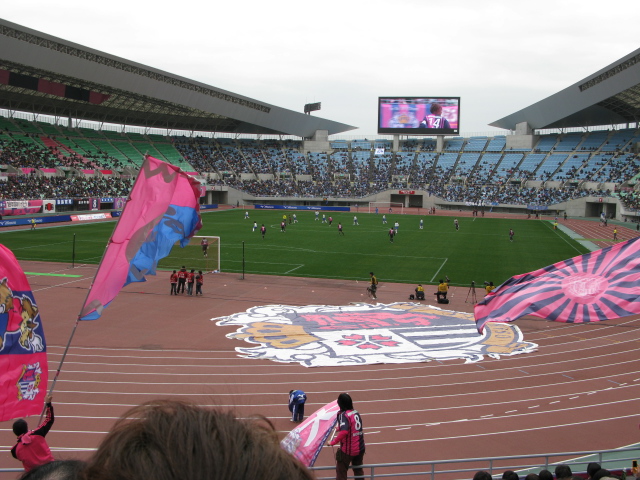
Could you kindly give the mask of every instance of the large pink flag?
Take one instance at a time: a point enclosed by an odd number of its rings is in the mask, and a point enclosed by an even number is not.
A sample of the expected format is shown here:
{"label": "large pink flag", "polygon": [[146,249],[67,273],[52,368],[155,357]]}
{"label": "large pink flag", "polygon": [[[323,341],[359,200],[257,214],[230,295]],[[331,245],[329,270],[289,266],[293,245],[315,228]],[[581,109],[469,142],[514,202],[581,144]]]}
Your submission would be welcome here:
{"label": "large pink flag", "polygon": [[526,315],[531,315],[561,322],[580,323],[605,320],[640,314],[640,237],[558,263],[529,273],[515,276],[498,287],[474,307],[474,314],[478,330],[481,334],[487,322],[510,322]]}
{"label": "large pink flag", "polygon": [[48,369],[45,338],[39,309],[36,303],[28,281],[12,251],[0,244],[0,422],[15,418],[38,414],[42,411],[48,382]]}
{"label": "large pink flag", "polygon": [[180,242],[181,246],[185,246],[189,240],[202,226],[199,211],[200,183],[175,166],[151,157],[147,157],[136,180],[124,209],[108,245],[105,253],[80,315],[81,320],[91,320],[99,318],[103,310],[116,296],[123,287],[132,282],[145,281],[145,275],[154,274],[159,260],[167,256],[176,242]]}
{"label": "large pink flag", "polygon": [[315,412],[291,431],[281,442],[282,447],[297,458],[305,465],[309,467],[313,466],[326,440],[331,432],[332,428],[336,425],[339,408],[335,400]]}

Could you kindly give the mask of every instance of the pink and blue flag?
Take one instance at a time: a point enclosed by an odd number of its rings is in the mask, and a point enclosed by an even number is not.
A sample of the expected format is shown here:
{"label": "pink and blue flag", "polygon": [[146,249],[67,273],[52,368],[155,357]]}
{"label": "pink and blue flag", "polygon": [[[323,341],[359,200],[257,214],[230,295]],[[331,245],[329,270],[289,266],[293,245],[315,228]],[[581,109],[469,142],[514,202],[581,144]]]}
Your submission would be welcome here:
{"label": "pink and blue flag", "polygon": [[498,287],[474,307],[474,314],[478,330],[481,334],[487,322],[511,322],[527,314],[555,321],[571,323],[582,323],[606,320],[640,314],[640,237],[634,239],[551,265],[533,272],[514,276]]}
{"label": "pink and blue flag", "polygon": [[121,216],[115,228],[88,295],[80,314],[80,320],[93,320],[99,318],[103,310],[116,296],[122,288],[132,282],[143,282],[147,274],[154,275],[159,261],[168,255],[177,241],[183,248],[189,240],[202,226],[199,210],[200,183],[175,166],[151,157],[146,157]]}
{"label": "pink and blue flag", "polygon": [[40,313],[26,276],[12,252],[3,245],[0,245],[0,421],[6,421],[15,418],[38,414],[42,411],[48,382],[48,369],[45,338]]}
{"label": "pink and blue flag", "polygon": [[328,437],[335,426],[337,422],[337,415],[339,408],[335,400],[315,412],[291,431],[281,442],[281,446],[304,464],[309,467],[313,466]]}

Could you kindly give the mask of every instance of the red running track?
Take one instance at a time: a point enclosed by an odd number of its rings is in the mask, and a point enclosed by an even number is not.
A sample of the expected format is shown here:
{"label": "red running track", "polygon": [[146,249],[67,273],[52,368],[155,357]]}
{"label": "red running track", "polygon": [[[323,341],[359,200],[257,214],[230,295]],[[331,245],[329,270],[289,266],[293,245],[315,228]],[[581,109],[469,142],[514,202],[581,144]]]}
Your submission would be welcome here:
{"label": "red running track", "polygon": [[[272,419],[283,434],[291,428],[286,405],[288,390],[299,387],[308,393],[307,413],[335,399],[340,392],[349,391],[364,420],[367,448],[366,463],[376,463],[516,455],[550,452],[609,449],[637,443],[640,402],[640,317],[582,325],[570,325],[529,318],[517,322],[527,341],[539,344],[538,352],[466,364],[458,361],[334,368],[306,368],[298,365],[239,358],[234,350],[247,344],[224,337],[236,329],[216,326],[210,319],[239,312],[253,306],[273,304],[307,305],[312,304],[341,305],[362,300],[362,284],[334,280],[249,276],[243,281],[235,274],[221,274],[208,278],[204,297],[169,297],[167,274],[160,274],[143,284],[128,286],[98,321],[80,323],[55,391],[56,422],[48,438],[56,458],[87,458],[117,417],[132,406],[153,398],[176,398],[234,409],[238,415],[262,414]],[[38,276],[29,278],[43,315],[51,369],[55,371],[96,267],[79,267],[70,272],[67,265],[24,262],[25,271],[83,274],[80,279]],[[8,422],[0,424],[0,468],[20,466],[8,453],[15,439]],[[406,301],[407,285],[385,284],[379,289],[380,302]],[[468,288],[452,287],[450,309],[469,312],[472,306],[464,301]],[[316,465],[332,465],[331,449],[325,447]],[[582,233],[574,220],[566,223],[586,238],[596,239],[596,233]],[[14,473],[0,478],[16,478]]]}

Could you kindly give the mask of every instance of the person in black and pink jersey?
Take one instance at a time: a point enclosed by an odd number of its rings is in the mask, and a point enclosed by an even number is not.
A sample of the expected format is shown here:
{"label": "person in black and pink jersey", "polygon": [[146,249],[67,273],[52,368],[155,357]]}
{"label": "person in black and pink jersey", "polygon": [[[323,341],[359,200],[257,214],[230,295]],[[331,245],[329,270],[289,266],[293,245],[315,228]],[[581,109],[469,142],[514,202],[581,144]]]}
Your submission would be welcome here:
{"label": "person in black and pink jersey", "polygon": [[341,223],[339,221],[338,226],[338,234],[344,236],[343,227]]}
{"label": "person in black and pink jersey", "polygon": [[266,232],[266,228],[264,224],[262,224],[260,228],[260,232],[263,240],[265,239]]}
{"label": "person in black and pink jersey", "polygon": [[208,253],[209,243],[207,238],[203,238],[201,241],[201,245],[204,257],[208,257]]}
{"label": "person in black and pink jersey", "polygon": [[195,277],[196,289],[196,290],[195,294],[198,295],[202,296],[203,277],[203,273],[200,269]]}
{"label": "person in black and pink jersey", "polygon": [[178,273],[178,280],[177,293],[184,293],[185,286],[187,277],[187,271],[185,266],[182,266],[182,267]]}
{"label": "person in black and pink jersey", "polygon": [[54,423],[54,413],[51,401],[52,397],[49,394],[45,399],[45,419],[36,429],[29,431],[27,422],[23,419],[16,420],[13,424],[13,432],[18,437],[16,443],[11,450],[12,456],[22,462],[25,470],[28,472],[38,466],[54,461],[53,457],[45,438]]}
{"label": "person in black and pink jersey", "polygon": [[189,296],[192,296],[193,294],[195,279],[195,270],[193,269],[188,273],[187,274],[187,292]]}
{"label": "person in black and pink jersey", "polygon": [[449,129],[452,128],[451,127],[447,119],[442,115],[443,109],[441,105],[437,103],[432,103],[430,106],[430,114],[425,116],[421,123],[419,124],[419,128]]}
{"label": "person in black and pink jersey", "polygon": [[394,243],[394,237],[396,233],[396,231],[392,228],[390,228],[388,233],[390,240],[391,243]]}
{"label": "person in black and pink jersey", "polygon": [[173,270],[173,272],[170,276],[170,284],[171,286],[170,295],[177,295],[178,274],[177,274],[176,270]]}
{"label": "person in black and pink jersey", "polygon": [[329,445],[333,446],[340,442],[340,447],[336,453],[336,480],[347,480],[348,467],[353,464],[353,472],[356,477],[360,477],[364,476],[364,472],[362,468],[358,468],[363,464],[363,459],[365,452],[365,444],[361,415],[354,409],[352,400],[349,394],[345,393],[341,393],[337,400],[340,410],[337,416],[337,435],[330,441]]}

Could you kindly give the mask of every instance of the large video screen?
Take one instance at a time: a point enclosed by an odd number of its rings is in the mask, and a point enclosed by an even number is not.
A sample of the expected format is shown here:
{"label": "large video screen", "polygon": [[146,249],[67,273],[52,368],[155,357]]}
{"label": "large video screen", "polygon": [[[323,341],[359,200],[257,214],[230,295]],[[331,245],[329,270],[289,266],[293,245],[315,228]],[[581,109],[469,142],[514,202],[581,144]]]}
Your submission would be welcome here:
{"label": "large video screen", "polygon": [[432,135],[459,134],[460,102],[460,97],[379,97],[378,124],[378,134],[390,134],[399,133],[409,135]]}

